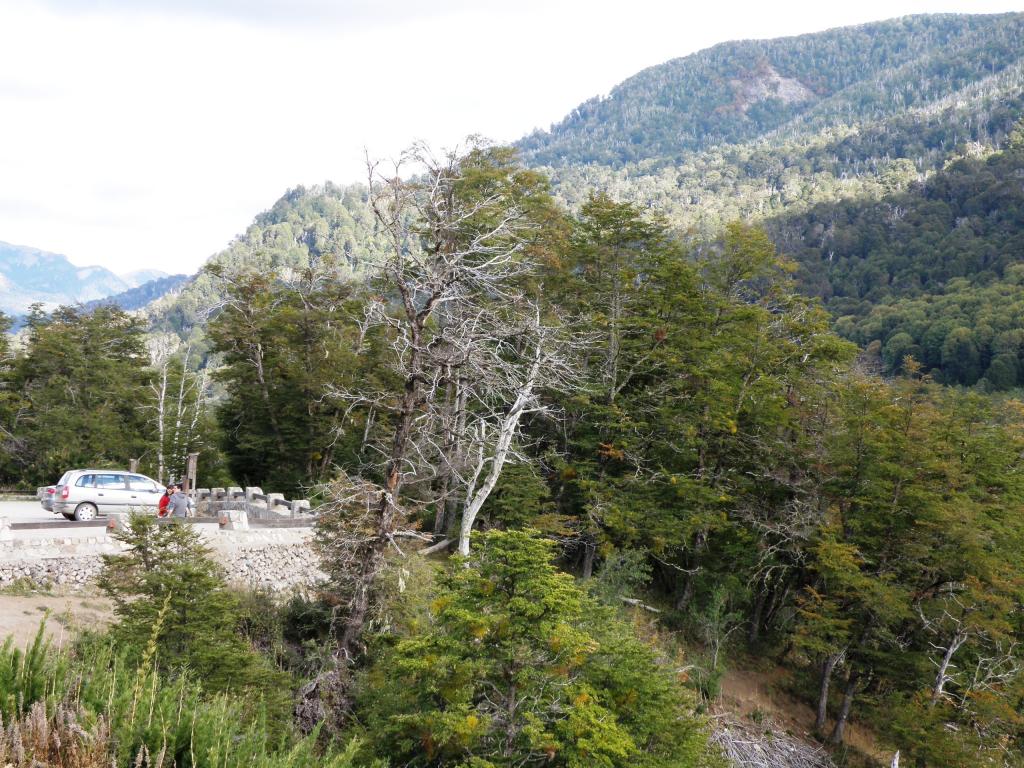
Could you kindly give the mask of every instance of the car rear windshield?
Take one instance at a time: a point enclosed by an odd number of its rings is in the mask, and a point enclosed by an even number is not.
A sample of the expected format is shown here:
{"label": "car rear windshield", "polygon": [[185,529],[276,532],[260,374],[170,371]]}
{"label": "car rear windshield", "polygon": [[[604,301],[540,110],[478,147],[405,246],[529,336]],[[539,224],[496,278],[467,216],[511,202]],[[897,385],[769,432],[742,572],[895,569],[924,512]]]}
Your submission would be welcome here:
{"label": "car rear windshield", "polygon": [[144,476],[134,475],[129,475],[129,486],[131,490],[142,491],[158,491],[155,481],[154,481]]}

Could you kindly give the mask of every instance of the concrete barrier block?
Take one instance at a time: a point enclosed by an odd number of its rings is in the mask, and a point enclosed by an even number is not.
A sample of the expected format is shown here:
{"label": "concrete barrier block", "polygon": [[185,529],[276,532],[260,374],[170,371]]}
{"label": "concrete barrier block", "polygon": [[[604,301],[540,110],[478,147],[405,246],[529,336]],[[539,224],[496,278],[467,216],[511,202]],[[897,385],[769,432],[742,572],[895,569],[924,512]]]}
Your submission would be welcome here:
{"label": "concrete barrier block", "polygon": [[226,500],[234,500],[244,498],[245,493],[241,487],[228,487],[225,494]]}
{"label": "concrete barrier block", "polygon": [[291,511],[292,515],[310,514],[311,510],[311,506],[308,499],[298,499],[291,502]]}
{"label": "concrete barrier block", "polygon": [[261,517],[273,519],[286,518],[291,516],[290,506],[290,502],[286,500],[282,494],[267,494],[266,510],[262,512]]}
{"label": "concrete barrier block", "polygon": [[226,496],[226,492],[224,488],[211,488],[211,500],[222,500]]}
{"label": "concrete barrier block", "polygon": [[219,516],[219,525],[222,530],[249,530],[248,514],[243,510],[222,510]]}
{"label": "concrete barrier block", "polygon": [[12,532],[10,526],[10,521],[9,517],[0,517],[0,541],[9,541],[13,539]]}
{"label": "concrete barrier block", "polygon": [[107,517],[107,528],[108,532],[122,531],[127,527],[129,515],[124,513],[109,513]]}
{"label": "concrete barrier block", "polygon": [[245,501],[252,505],[266,505],[266,496],[260,487],[245,487]]}

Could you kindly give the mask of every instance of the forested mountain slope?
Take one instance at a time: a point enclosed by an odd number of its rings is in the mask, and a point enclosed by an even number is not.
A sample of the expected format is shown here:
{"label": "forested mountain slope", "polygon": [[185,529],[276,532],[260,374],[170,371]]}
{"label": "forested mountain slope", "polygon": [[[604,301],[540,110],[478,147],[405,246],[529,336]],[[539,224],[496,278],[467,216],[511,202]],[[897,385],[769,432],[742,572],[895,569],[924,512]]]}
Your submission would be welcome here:
{"label": "forested mountain slope", "polygon": [[190,281],[190,276],[182,274],[166,275],[150,279],[124,291],[99,299],[87,302],[82,306],[88,311],[102,305],[115,306],[126,311],[131,311],[141,309],[169,294],[177,291]]}
{"label": "forested mountain slope", "polygon": [[785,39],[728,43],[646,70],[616,87],[608,98],[590,100],[549,131],[524,138],[519,145],[526,159],[545,167],[561,200],[574,210],[596,189],[664,215],[677,231],[703,239],[715,237],[726,223],[738,219],[768,224],[779,248],[800,261],[802,290],[824,299],[842,334],[866,347],[876,341],[887,369],[897,371],[906,353],[918,359],[942,381],[1004,389],[1019,385],[1024,360],[1018,358],[1023,297],[1016,265],[1021,259],[1021,157],[1013,132],[1024,114],[1024,14],[916,16]]}
{"label": "forested mountain slope", "polygon": [[[981,23],[969,47],[939,46],[928,63],[930,76],[904,68],[877,71],[874,78],[824,100],[800,115],[734,143],[714,143],[694,149],[684,138],[669,146],[670,136],[641,121],[628,122],[621,116],[573,130],[573,142],[561,141],[561,127],[548,136],[552,147],[539,152],[534,135],[519,144],[526,160],[541,165],[549,172],[563,201],[576,209],[594,187],[663,213],[677,226],[713,236],[725,222],[738,218],[761,217],[850,196],[882,196],[944,166],[951,158],[1001,146],[1024,111],[1024,50],[1009,41],[1020,38],[1021,15],[984,17],[917,17],[870,25],[888,45],[900,48],[899,38],[881,33],[903,30],[903,45],[912,45],[914,26],[936,21],[970,30]],[[790,39],[791,46],[802,40],[807,48],[817,39],[843,40],[845,35],[858,36],[864,28],[859,27]],[[634,154],[625,159],[616,155],[621,140],[613,127],[627,127],[635,139]],[[654,97],[626,81],[616,92],[638,103]],[[753,129],[748,115],[723,116],[715,119]],[[827,72],[832,58],[819,50],[813,65]],[[723,90],[710,81],[704,86],[709,94]],[[787,40],[757,43],[769,50]],[[983,30],[992,36],[987,44],[980,39]],[[585,152],[574,150],[576,145],[594,148]],[[702,53],[679,61],[699,60]],[[628,112],[639,116],[639,107]]]}
{"label": "forested mountain slope", "polygon": [[339,186],[329,182],[321,186],[294,188],[281,197],[270,209],[258,215],[248,229],[207,262],[208,269],[199,274],[177,294],[159,301],[148,308],[155,328],[188,336],[202,329],[211,312],[215,312],[221,301],[221,292],[210,270],[231,274],[243,271],[275,273],[285,279],[313,263],[330,264],[337,275],[347,277],[360,271],[381,249],[380,237],[367,204],[365,188],[359,185]]}
{"label": "forested mountain slope", "polygon": [[805,292],[821,297],[836,319],[836,330],[865,347],[877,341],[889,370],[898,370],[908,353],[931,369],[938,369],[946,382],[973,385],[983,376],[994,389],[1005,389],[1022,384],[1024,343],[1024,133],[1016,133],[1005,151],[959,160],[920,183],[878,199],[864,198],[817,204],[804,214],[783,214],[767,224],[784,250],[801,264],[800,278]]}
{"label": "forested mountain slope", "polygon": [[791,133],[795,123],[820,126],[859,121],[876,122],[911,109],[935,104],[951,94],[1020,63],[1024,14],[982,16],[936,15],[910,17],[788,38],[729,42],[640,72],[613,89],[607,97],[596,97],[578,107],[548,132],[537,132],[519,142],[527,160],[541,165],[564,166],[596,163],[613,166],[655,160],[674,165],[682,152],[756,139],[784,126]]}
{"label": "forested mountain slope", "polygon": [[816,203],[854,197],[880,197],[918,181],[954,159],[1000,148],[1024,112],[1024,65],[1018,64],[1009,70],[954,93],[936,105],[909,110],[880,121],[834,125],[819,129],[795,125],[754,141],[683,153],[671,165],[657,159],[620,166],[589,164],[542,168],[551,176],[558,196],[571,208],[579,208],[592,189],[599,189],[665,215],[678,228],[713,236],[726,222],[740,218],[756,219],[804,209]]}
{"label": "forested mountain slope", "polygon": [[[517,145],[524,161],[550,174],[556,195],[573,211],[598,191],[664,215],[677,231],[703,239],[717,237],[726,223],[739,219],[767,223],[779,247],[801,263],[800,286],[824,300],[845,336],[865,346],[876,340],[891,371],[908,352],[947,381],[971,384],[983,377],[995,388],[1015,387],[1024,365],[1009,366],[1007,335],[1018,331],[1009,309],[1019,303],[1012,264],[1020,258],[1018,155],[992,153],[1007,143],[1024,110],[1024,13],[981,16],[943,15],[911,17],[784,39],[727,43],[647,70],[617,86],[608,98],[588,101],[549,132],[528,136]],[[270,270],[285,278],[313,262],[326,261],[342,276],[357,273],[380,252],[379,234],[366,204],[364,187],[327,185],[292,189],[210,262],[213,271]],[[216,278],[207,270],[181,291],[151,307],[155,327],[196,337],[221,300]],[[997,319],[978,311],[992,299],[1001,310]]]}

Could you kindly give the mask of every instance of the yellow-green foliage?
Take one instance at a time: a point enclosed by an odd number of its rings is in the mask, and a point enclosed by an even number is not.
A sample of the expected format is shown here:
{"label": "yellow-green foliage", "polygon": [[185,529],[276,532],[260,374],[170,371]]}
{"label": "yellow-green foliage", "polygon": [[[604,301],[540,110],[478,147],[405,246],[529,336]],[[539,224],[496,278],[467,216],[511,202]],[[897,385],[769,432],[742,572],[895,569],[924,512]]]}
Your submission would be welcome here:
{"label": "yellow-green foliage", "polygon": [[552,543],[524,531],[491,532],[476,539],[473,557],[457,561],[444,576],[432,609],[432,622],[388,651],[364,678],[360,710],[366,720],[368,740],[376,752],[408,766],[515,766],[531,759],[556,768],[615,768],[619,766],[695,766],[705,757],[706,741],[700,721],[693,715],[690,697],[669,672],[656,663],[654,653],[608,610],[597,605],[571,579],[551,565]]}

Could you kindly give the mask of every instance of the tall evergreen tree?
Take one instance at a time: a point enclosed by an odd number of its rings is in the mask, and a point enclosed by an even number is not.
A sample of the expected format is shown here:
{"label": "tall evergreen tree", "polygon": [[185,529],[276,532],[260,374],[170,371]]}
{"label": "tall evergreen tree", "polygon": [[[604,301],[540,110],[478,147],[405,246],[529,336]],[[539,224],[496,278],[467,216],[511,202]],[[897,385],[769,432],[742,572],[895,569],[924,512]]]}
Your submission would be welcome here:
{"label": "tall evergreen tree", "polygon": [[209,268],[219,281],[225,298],[223,309],[210,324],[209,333],[214,352],[223,357],[215,378],[225,386],[227,396],[216,408],[231,475],[240,481],[286,493],[300,492],[331,477],[336,464],[354,465],[365,425],[358,419],[347,420],[346,405],[331,394],[362,377],[374,380],[383,372],[373,370],[374,357],[359,353],[358,307],[353,304],[354,285],[342,280],[329,263],[317,263],[282,277],[251,272],[229,273],[218,267]]}
{"label": "tall evergreen tree", "polygon": [[29,316],[25,351],[15,358],[10,376],[10,392],[19,392],[17,404],[8,415],[7,431],[18,436],[17,453],[10,457],[10,471],[20,484],[52,484],[69,468],[93,466],[127,467],[130,459],[140,457],[148,451],[150,435],[145,411],[148,361],[141,322],[116,308],[100,307],[89,314],[66,306],[47,315],[37,309]]}
{"label": "tall evergreen tree", "polygon": [[523,531],[491,532],[480,538],[470,560],[457,562],[445,575],[428,624],[383,655],[364,680],[367,724],[378,753],[411,766],[495,768],[539,764],[570,768],[630,766],[677,768],[702,765],[709,755],[701,725],[692,710],[692,700],[669,671],[659,666],[651,649],[642,644],[615,615],[592,602],[571,578],[551,565],[552,544]]}

